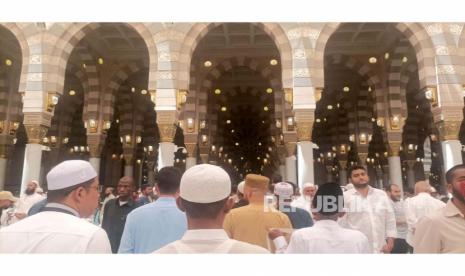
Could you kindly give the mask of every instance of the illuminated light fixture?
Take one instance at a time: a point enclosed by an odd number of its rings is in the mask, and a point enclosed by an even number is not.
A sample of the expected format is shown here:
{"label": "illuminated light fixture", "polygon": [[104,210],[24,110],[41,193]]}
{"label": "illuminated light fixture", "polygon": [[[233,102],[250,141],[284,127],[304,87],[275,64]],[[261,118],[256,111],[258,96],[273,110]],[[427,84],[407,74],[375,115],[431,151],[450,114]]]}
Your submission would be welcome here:
{"label": "illuminated light fixture", "polygon": [[131,140],[132,140],[130,135],[125,135],[125,137],[124,141],[129,144],[130,142],[131,144]]}
{"label": "illuminated light fixture", "polygon": [[80,150],[81,152],[85,152],[86,151],[86,147],[84,146],[80,146]]}
{"label": "illuminated light fixture", "polygon": [[13,144],[16,144],[17,142],[17,138],[13,138]]}
{"label": "illuminated light fixture", "polygon": [[268,147],[268,151],[271,152],[272,152],[272,147]]}
{"label": "illuminated light fixture", "polygon": [[232,164],[232,159],[229,158],[228,161],[229,164]]}
{"label": "illuminated light fixture", "polygon": [[67,137],[63,138],[62,142],[63,144],[67,144],[69,140],[69,139],[70,138]]}
{"label": "illuminated light fixture", "polygon": [[384,127],[384,120],[382,118],[378,118],[377,121],[377,125],[380,127]]}
{"label": "illuminated light fixture", "polygon": [[154,146],[150,145],[147,147],[149,152],[152,152],[153,151],[153,147]]}
{"label": "illuminated light fixture", "polygon": [[266,91],[266,93],[270,94],[273,93],[273,89],[271,88],[267,88]]}
{"label": "illuminated light fixture", "polygon": [[237,146],[239,146],[239,143],[237,142],[234,144]]}
{"label": "illuminated light fixture", "polygon": [[324,122],[328,121],[327,120],[326,116],[324,119],[323,117]]}
{"label": "illuminated light fixture", "polygon": [[316,120],[317,123],[320,123],[321,121],[318,117]]}
{"label": "illuminated light fixture", "polygon": [[112,154],[112,158],[115,159],[117,158],[116,154]]}
{"label": "illuminated light fixture", "polygon": [[47,110],[48,112],[52,112],[54,107],[58,104],[59,98],[59,97],[56,93],[50,92],[48,93],[47,102]]}
{"label": "illuminated light fixture", "polygon": [[265,124],[265,122],[266,121],[262,120],[262,124]]}
{"label": "illuminated light fixture", "polygon": [[221,94],[221,89],[218,89],[218,88],[214,90],[214,93],[217,95]]}
{"label": "illuminated light fixture", "polygon": [[203,134],[201,137],[201,140],[203,144],[206,144],[208,140],[208,139],[207,135]]}
{"label": "illuminated light fixture", "polygon": [[262,158],[258,157],[257,156],[257,160],[260,160]]}
{"label": "illuminated light fixture", "polygon": [[387,51],[384,55],[384,59],[387,59],[385,60],[389,59],[390,55]]}
{"label": "illuminated light fixture", "polygon": [[367,142],[367,137],[365,133],[361,133],[359,136],[359,140],[360,144],[366,144]]}
{"label": "illuminated light fixture", "polygon": [[142,142],[142,137],[141,136],[137,136],[136,139],[136,141],[138,144]]}
{"label": "illuminated light fixture", "polygon": [[350,90],[351,89],[347,86],[343,87],[343,89],[344,92],[349,92]]}
{"label": "illuminated light fixture", "polygon": [[141,94],[146,95],[148,91],[144,89],[142,91],[141,89]]}
{"label": "illuminated light fixture", "polygon": [[413,151],[414,150],[414,146],[416,145],[412,144],[408,144],[408,149],[409,151]]}
{"label": "illuminated light fixture", "polygon": [[438,105],[438,101],[437,88],[434,86],[430,86],[426,87],[424,92],[425,94],[425,98],[430,101],[433,107],[439,106]]}
{"label": "illuminated light fixture", "polygon": [[82,66],[84,69],[87,67],[85,63],[83,63]]}
{"label": "illuminated light fixture", "polygon": [[43,143],[48,143],[48,137],[45,137],[42,139]]}
{"label": "illuminated light fixture", "polygon": [[226,123],[226,124],[230,124],[231,122],[231,120],[227,120]]}
{"label": "illuminated light fixture", "polygon": [[214,145],[211,146],[211,151],[214,152],[216,151],[216,146]]}
{"label": "illuminated light fixture", "polygon": [[99,59],[98,57],[98,64],[103,65],[104,61],[104,59],[100,57]]}
{"label": "illuminated light fixture", "polygon": [[219,148],[219,152],[222,152],[223,151],[223,147],[222,146]]}
{"label": "illuminated light fixture", "polygon": [[141,164],[141,160],[139,159],[137,159],[136,162],[137,164]]}
{"label": "illuminated light fixture", "polygon": [[74,96],[76,92],[74,91],[76,90],[70,90],[69,93],[70,96]]}
{"label": "illuminated light fixture", "polygon": [[207,59],[204,63],[204,67],[211,67],[212,66],[212,62],[208,60]]}
{"label": "illuminated light fixture", "polygon": [[260,142],[259,141],[258,146],[261,146],[263,144]]}
{"label": "illuminated light fixture", "polygon": [[244,160],[244,157],[239,158],[242,160]]}
{"label": "illuminated light fixture", "polygon": [[292,131],[294,127],[294,119],[291,115],[290,117],[287,117],[287,125],[288,131]]}
{"label": "illuminated light fixture", "polygon": [[280,119],[276,119],[276,128],[281,128],[282,124],[281,126],[281,120]]}
{"label": "illuminated light fixture", "polygon": [[136,88],[135,87],[131,87],[131,91],[132,93],[136,92]]}
{"label": "illuminated light fixture", "polygon": [[391,129],[395,129],[396,130],[400,129],[400,119],[398,115],[393,115],[395,116],[391,117]]}
{"label": "illuminated light fixture", "polygon": [[264,106],[263,110],[266,111],[270,110],[269,109],[268,106]]}
{"label": "illuminated light fixture", "polygon": [[337,108],[340,108],[340,103],[337,103]]}
{"label": "illuminated light fixture", "polygon": [[270,65],[274,66],[278,64],[278,61],[275,59],[271,59],[270,61]]}
{"label": "illuminated light fixture", "polygon": [[371,64],[375,64],[377,62],[377,58],[375,57],[370,57],[369,60],[370,65]]}
{"label": "illuminated light fixture", "polygon": [[265,164],[268,162],[267,158],[264,158],[263,160],[263,164],[264,162]]}
{"label": "illuminated light fixture", "polygon": [[270,156],[267,152],[266,154],[266,157],[269,158],[270,158]]}
{"label": "illuminated light fixture", "polygon": [[78,146],[74,146],[74,152],[79,152],[79,147]]}
{"label": "illuminated light fixture", "polygon": [[353,134],[352,133],[349,137],[349,141],[354,142],[355,142],[355,135]]}
{"label": "illuminated light fixture", "polygon": [[332,105],[328,105],[327,108],[328,110],[332,110],[333,108],[333,106]]}
{"label": "illuminated light fixture", "polygon": [[408,59],[405,55],[402,59],[403,64],[404,63],[408,62]]}
{"label": "illuminated light fixture", "polygon": [[226,112],[227,111],[227,107],[226,106],[222,106],[221,109],[222,112]]}
{"label": "illuminated light fixture", "polygon": [[236,131],[233,129],[232,128],[231,133],[234,133]]}
{"label": "illuminated light fixture", "polygon": [[206,128],[206,120],[201,120],[200,123],[200,129],[202,129]]}
{"label": "illuminated light fixture", "polygon": [[5,59],[5,65],[7,66],[11,66],[12,64],[12,60],[8,59]]}
{"label": "illuminated light fixture", "polygon": [[96,133],[97,131],[97,123],[95,119],[89,119],[89,125],[88,123],[89,128],[89,132],[92,133]]}
{"label": "illuminated light fixture", "polygon": [[372,122],[376,122],[376,118],[373,117],[371,118]]}
{"label": "illuminated light fixture", "polygon": [[368,92],[372,92],[372,89],[370,85],[368,88]]}
{"label": "illuminated light fixture", "polygon": [[187,128],[188,132],[193,132],[194,130],[194,119],[192,118],[187,118]]}
{"label": "illuminated light fixture", "polygon": [[372,134],[368,134],[368,141],[371,142],[372,140]]}
{"label": "illuminated light fixture", "polygon": [[107,130],[111,128],[111,122],[109,121],[104,121],[104,129]]}

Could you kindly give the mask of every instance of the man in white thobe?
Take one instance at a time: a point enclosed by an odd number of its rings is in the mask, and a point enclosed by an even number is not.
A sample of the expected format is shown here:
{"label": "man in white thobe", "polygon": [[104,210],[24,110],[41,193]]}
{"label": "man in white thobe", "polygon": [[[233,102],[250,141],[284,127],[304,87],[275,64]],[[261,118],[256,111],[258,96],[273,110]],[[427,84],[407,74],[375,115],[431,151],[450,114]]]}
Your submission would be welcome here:
{"label": "man in white thobe", "polygon": [[182,175],[180,186],[180,195],[176,201],[179,209],[187,214],[188,230],[180,240],[171,243],[153,253],[217,253],[221,254],[230,253],[248,253],[252,254],[261,253],[269,253],[267,250],[261,247],[229,238],[226,232],[223,228],[223,222],[226,214],[230,211],[234,204],[234,200],[230,197],[231,189],[231,184],[229,176],[226,171],[219,167],[207,164],[202,164],[191,167]]}
{"label": "man in white thobe", "polygon": [[408,224],[407,243],[413,247],[413,243],[415,232],[417,222],[424,216],[434,211],[444,207],[446,204],[440,200],[435,198],[430,195],[431,187],[428,182],[424,181],[420,181],[415,184],[415,196],[406,201],[405,208],[406,219]]}
{"label": "man in white thobe", "polygon": [[44,196],[36,192],[39,187],[40,189],[38,181],[32,180],[27,185],[26,189],[17,202],[15,212],[13,218],[11,219],[11,223],[18,222],[26,217],[29,210],[32,206],[38,202],[43,200]]}
{"label": "man in white thobe", "polygon": [[99,186],[97,174],[89,162],[80,160],[69,160],[59,164],[47,174],[48,190],[48,202],[41,212],[26,218],[10,226],[0,229],[0,253],[111,253],[110,243],[105,231],[99,227],[83,219],[90,216],[98,206]]}
{"label": "man in white thobe", "polygon": [[344,192],[344,202],[347,213],[338,221],[340,225],[346,228],[357,230],[365,234],[369,241],[374,253],[390,253],[394,245],[394,240],[397,236],[396,221],[393,208],[390,203],[387,195],[384,191],[374,188],[369,185],[369,177],[365,167],[361,166],[354,166],[349,172],[349,177],[355,188]]}

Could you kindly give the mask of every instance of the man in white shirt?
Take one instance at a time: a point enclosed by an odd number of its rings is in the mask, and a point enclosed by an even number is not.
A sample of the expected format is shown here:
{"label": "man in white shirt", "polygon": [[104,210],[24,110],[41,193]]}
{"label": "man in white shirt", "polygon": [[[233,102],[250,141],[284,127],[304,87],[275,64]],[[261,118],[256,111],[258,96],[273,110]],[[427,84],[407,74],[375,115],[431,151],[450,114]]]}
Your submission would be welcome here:
{"label": "man in white shirt", "polygon": [[395,215],[396,220],[397,232],[397,236],[394,242],[394,247],[391,253],[396,253],[400,254],[408,252],[408,244],[406,243],[407,229],[407,223],[405,215],[405,202],[401,196],[401,190],[399,186],[395,184],[391,184],[386,188],[386,192],[390,198],[390,201],[393,207]]}
{"label": "man in white shirt", "polygon": [[12,193],[8,191],[0,191],[0,228],[9,225],[9,220],[11,219],[13,208],[14,203],[17,202],[18,199],[12,195]]}
{"label": "man in white shirt", "polygon": [[365,167],[361,166],[355,166],[350,169],[349,174],[350,182],[354,184],[354,189],[349,190],[344,193],[344,201],[347,213],[338,221],[340,225],[346,228],[357,230],[365,234],[369,241],[372,247],[373,253],[390,253],[394,245],[394,240],[397,236],[396,223],[394,212],[387,195],[384,191],[374,188],[369,185],[370,180]]}
{"label": "man in white shirt", "polygon": [[207,164],[193,166],[182,175],[180,186],[180,195],[176,201],[179,209],[187,214],[188,230],[180,240],[171,243],[153,253],[217,253],[221,254],[230,253],[269,253],[267,250],[261,247],[229,238],[226,232],[223,228],[223,222],[226,214],[230,211],[233,206],[234,202],[230,197],[231,189],[231,184],[229,176],[222,168]]}
{"label": "man in white shirt", "polygon": [[279,230],[274,229],[269,232],[269,236],[275,244],[278,253],[318,253],[316,254],[329,253],[337,254],[346,253],[371,253],[372,250],[366,236],[359,231],[343,228],[337,224],[337,219],[344,215],[343,210],[344,201],[343,194],[341,187],[335,183],[324,183],[318,190],[313,200],[315,224],[311,227],[303,228],[296,231],[291,235],[290,242],[288,246]]}
{"label": "man in white shirt", "polygon": [[312,183],[305,183],[302,188],[301,195],[301,196],[292,202],[291,206],[304,209],[305,210],[309,212],[312,217],[311,207],[311,204],[314,196],[315,196],[317,189],[318,191],[318,186]]}
{"label": "man in white shirt", "polygon": [[424,181],[420,181],[415,184],[415,196],[411,198],[406,202],[405,206],[405,210],[406,218],[408,226],[407,241],[408,244],[413,247],[413,242],[415,233],[416,223],[424,216],[438,209],[443,208],[446,204],[430,195],[431,187],[428,182]]}
{"label": "man in white shirt", "polygon": [[111,253],[110,243],[104,230],[82,218],[90,217],[98,206],[99,186],[97,174],[89,162],[80,160],[69,160],[56,165],[47,175],[48,191],[48,202],[41,212],[26,218],[10,226],[0,229],[0,253]]}
{"label": "man in white shirt", "polygon": [[39,188],[39,184],[36,180],[31,180],[27,185],[26,189],[22,195],[20,197],[16,205],[16,208],[14,216],[12,219],[12,223],[14,223],[25,218],[30,208],[36,203],[43,200],[45,198],[41,194],[37,193],[37,189]]}

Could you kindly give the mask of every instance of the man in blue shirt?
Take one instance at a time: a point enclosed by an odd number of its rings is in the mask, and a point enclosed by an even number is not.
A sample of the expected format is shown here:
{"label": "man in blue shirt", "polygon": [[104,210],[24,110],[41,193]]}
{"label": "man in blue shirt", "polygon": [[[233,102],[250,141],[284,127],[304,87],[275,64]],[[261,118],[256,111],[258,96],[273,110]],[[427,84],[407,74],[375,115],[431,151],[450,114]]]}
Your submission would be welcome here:
{"label": "man in blue shirt", "polygon": [[172,242],[181,238],[187,230],[187,222],[186,215],[177,208],[176,201],[179,192],[181,173],[176,167],[164,167],[159,172],[156,178],[155,188],[159,197],[155,202],[147,204],[132,211],[127,217],[125,226],[118,253],[150,253]]}

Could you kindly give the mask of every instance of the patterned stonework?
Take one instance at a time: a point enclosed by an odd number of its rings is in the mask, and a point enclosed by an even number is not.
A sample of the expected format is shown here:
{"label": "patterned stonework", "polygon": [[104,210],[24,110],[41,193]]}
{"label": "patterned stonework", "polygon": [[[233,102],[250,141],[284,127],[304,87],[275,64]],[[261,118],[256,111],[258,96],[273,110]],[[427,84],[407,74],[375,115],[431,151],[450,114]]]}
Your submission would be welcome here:
{"label": "patterned stonework", "polygon": [[197,147],[196,143],[185,143],[185,144],[188,154],[189,157],[195,157],[196,155],[196,145]]}
{"label": "patterned stonework", "polygon": [[400,141],[389,141],[389,156],[399,156],[399,154],[401,143]]}
{"label": "patterned stonework", "polygon": [[311,141],[312,134],[313,122],[299,122],[297,125],[297,135],[298,141]]}
{"label": "patterned stonework", "polygon": [[48,130],[49,129],[45,126],[39,125],[25,125],[25,127],[28,139],[28,143],[31,144],[40,144],[43,138],[45,137]]}
{"label": "patterned stonework", "polygon": [[285,144],[287,156],[289,157],[295,155],[296,147],[297,144],[294,142],[289,142]]}
{"label": "patterned stonework", "polygon": [[174,137],[175,135],[176,129],[174,124],[169,124],[158,124],[159,129],[160,133],[160,141],[163,142],[173,142]]}
{"label": "patterned stonework", "polygon": [[458,140],[459,138],[458,137],[460,129],[461,121],[442,121],[437,124],[440,135],[440,137],[442,141],[453,140]]}
{"label": "patterned stonework", "polygon": [[87,142],[89,147],[90,153],[90,157],[95,158],[99,158],[100,156],[103,145],[104,140],[105,140],[103,135],[94,135],[88,134],[87,137]]}

